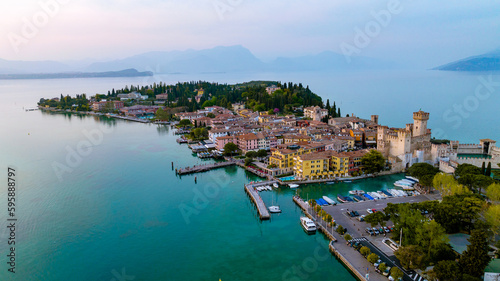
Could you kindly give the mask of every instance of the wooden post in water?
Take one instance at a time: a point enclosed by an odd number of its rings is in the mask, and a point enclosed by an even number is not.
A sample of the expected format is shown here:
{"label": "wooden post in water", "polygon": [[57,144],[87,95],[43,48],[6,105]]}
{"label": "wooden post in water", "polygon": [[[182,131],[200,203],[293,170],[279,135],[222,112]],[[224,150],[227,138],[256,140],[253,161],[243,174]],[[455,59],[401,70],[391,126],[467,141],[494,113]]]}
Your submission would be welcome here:
{"label": "wooden post in water", "polygon": [[195,183],[197,183],[197,178],[196,175],[194,181],[195,179]]}
{"label": "wooden post in water", "polygon": [[172,168],[173,171],[174,169],[174,164],[175,163],[171,162]]}
{"label": "wooden post in water", "polygon": [[176,167],[175,172],[177,176],[178,172],[177,168]]}

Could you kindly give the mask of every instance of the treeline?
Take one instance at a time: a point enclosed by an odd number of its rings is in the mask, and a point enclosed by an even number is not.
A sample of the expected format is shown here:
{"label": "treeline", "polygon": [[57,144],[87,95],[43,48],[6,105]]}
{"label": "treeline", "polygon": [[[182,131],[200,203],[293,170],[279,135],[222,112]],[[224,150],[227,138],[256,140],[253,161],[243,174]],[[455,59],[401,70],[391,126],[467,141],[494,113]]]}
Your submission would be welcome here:
{"label": "treeline", "polygon": [[[322,98],[311,91],[308,86],[304,87],[301,83],[297,84],[291,82],[285,83],[274,81],[255,81],[234,85],[214,83],[203,81],[193,81],[189,82],[178,83],[174,85],[167,85],[161,82],[148,86],[127,86],[122,89],[108,91],[107,96],[102,94],[101,98],[111,99],[116,98],[118,94],[136,92],[147,96],[152,100],[159,94],[168,93],[168,98],[164,106],[171,107],[185,106],[191,111],[195,111],[202,108],[216,105],[230,109],[233,103],[244,103],[248,109],[256,111],[267,111],[276,109],[281,113],[292,113],[294,107],[324,106]],[[270,95],[266,92],[266,87],[274,85],[280,88]],[[203,94],[199,98],[199,103],[195,99],[200,89],[203,89]],[[338,112],[334,105],[335,111],[334,115]]]}
{"label": "treeline", "polygon": [[90,111],[89,101],[86,96],[86,94],[78,95],[74,98],[68,95],[64,97],[61,93],[59,100],[55,99],[47,99],[41,98],[38,104],[39,106],[57,108],[64,110],[69,109],[79,111]]}

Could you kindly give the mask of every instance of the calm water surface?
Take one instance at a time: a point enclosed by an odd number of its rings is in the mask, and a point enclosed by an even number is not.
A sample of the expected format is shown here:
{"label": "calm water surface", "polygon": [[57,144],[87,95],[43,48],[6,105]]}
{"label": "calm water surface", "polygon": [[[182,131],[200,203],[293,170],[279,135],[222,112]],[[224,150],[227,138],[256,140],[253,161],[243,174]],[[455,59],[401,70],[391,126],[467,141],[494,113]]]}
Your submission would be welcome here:
{"label": "calm water surface", "polygon": [[[411,121],[411,112],[420,108],[431,112],[430,128],[440,126],[447,135],[471,142],[484,137],[500,139],[498,122],[491,122],[499,103],[498,92],[494,93],[466,118],[457,129],[449,128],[451,123],[441,117],[444,111],[468,97],[479,83],[477,76],[451,73],[422,72],[417,73],[327,74],[270,74],[169,76],[146,78],[84,79],[0,81],[0,160],[0,178],[6,181],[6,170],[9,166],[17,169],[17,183],[16,274],[8,273],[5,253],[0,257],[0,280],[116,280],[124,274],[131,280],[179,280],[355,280],[327,251],[327,242],[322,235],[306,236],[299,224],[300,211],[290,200],[296,191],[287,189],[262,193],[265,203],[277,202],[284,212],[265,222],[260,222],[253,206],[243,191],[243,184],[256,178],[239,168],[231,167],[197,175],[197,184],[193,175],[177,178],[170,164],[181,167],[210,162],[196,159],[185,146],[177,144],[170,128],[85,116],[23,111],[23,107],[34,107],[39,98],[65,95],[105,93],[110,89],[132,84],[140,85],[161,80],[170,83],[200,79],[231,83],[260,79],[302,82],[322,96],[341,104],[344,113],[353,112],[362,117],[379,113],[381,122],[393,126],[403,126]],[[302,197],[317,198],[326,195],[333,197],[352,189],[377,190],[390,186],[400,175],[345,184],[315,185],[301,188]],[[0,252],[7,253],[6,208],[6,185],[0,191]]]}

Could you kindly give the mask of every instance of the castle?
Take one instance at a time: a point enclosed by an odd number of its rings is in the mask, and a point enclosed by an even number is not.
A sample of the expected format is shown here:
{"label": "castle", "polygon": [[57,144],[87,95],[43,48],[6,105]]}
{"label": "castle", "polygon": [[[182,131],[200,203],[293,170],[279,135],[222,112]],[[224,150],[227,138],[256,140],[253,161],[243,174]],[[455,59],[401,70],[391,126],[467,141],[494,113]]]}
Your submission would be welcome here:
{"label": "castle", "polygon": [[413,113],[414,124],[407,124],[405,128],[390,128],[386,126],[377,126],[377,150],[381,152],[392,165],[392,170],[401,171],[409,167],[415,163],[432,161],[431,144],[431,130],[427,128],[427,122],[429,119],[429,113],[420,110],[420,111]]}

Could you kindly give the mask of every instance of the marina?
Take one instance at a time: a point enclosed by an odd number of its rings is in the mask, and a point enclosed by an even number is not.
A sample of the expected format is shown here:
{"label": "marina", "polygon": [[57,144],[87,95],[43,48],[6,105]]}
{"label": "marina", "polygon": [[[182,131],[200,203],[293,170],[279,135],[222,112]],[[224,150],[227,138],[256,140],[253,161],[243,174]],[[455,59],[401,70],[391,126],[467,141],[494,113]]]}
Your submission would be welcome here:
{"label": "marina", "polygon": [[247,184],[245,184],[244,188],[246,192],[250,197],[252,201],[255,205],[257,208],[258,213],[261,220],[266,220],[270,219],[270,215],[269,211],[258,192],[257,188],[270,185],[274,183],[273,181],[267,181],[265,182],[254,182]]}

